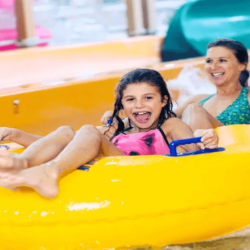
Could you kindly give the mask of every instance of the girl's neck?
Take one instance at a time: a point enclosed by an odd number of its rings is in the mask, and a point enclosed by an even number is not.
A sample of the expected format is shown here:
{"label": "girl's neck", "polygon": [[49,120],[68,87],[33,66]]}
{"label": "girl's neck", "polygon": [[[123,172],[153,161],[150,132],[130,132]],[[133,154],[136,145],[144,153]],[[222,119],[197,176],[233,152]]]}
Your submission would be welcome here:
{"label": "girl's neck", "polygon": [[228,96],[237,94],[242,90],[242,86],[239,82],[236,84],[234,83],[232,84],[220,86],[217,87],[217,91],[216,95],[220,97]]}
{"label": "girl's neck", "polygon": [[158,122],[159,122],[158,120],[152,124],[149,128],[143,128],[137,127],[132,121],[131,124],[132,129],[133,127],[132,132],[135,133],[139,133],[146,132],[156,129],[158,126]]}

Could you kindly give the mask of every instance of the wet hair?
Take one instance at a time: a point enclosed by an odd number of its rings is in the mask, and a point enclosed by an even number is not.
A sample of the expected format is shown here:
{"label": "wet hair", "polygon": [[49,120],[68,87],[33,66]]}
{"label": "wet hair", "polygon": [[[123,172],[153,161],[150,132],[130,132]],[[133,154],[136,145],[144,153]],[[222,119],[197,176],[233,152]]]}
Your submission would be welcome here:
{"label": "wet hair", "polygon": [[[232,50],[239,63],[246,63],[246,67],[247,67],[248,61],[248,52],[245,46],[240,42],[229,39],[222,38],[209,43],[207,47],[207,50],[213,47],[224,47],[228,49]],[[246,69],[242,71],[241,72],[239,79],[240,84],[244,87],[247,86],[247,81],[249,77],[249,71]]]}
{"label": "wet hair", "polygon": [[[109,123],[110,127],[115,117],[118,122],[118,128],[115,134],[119,133],[120,131],[124,130],[124,124],[119,116],[119,111],[123,109],[122,100],[123,95],[123,91],[126,89],[129,84],[134,84],[147,83],[152,86],[156,86],[158,89],[161,96],[162,102],[167,95],[167,101],[166,105],[162,109],[159,118],[158,126],[162,125],[166,119],[172,117],[176,117],[176,115],[173,111],[173,106],[172,101],[165,82],[163,78],[160,73],[154,70],[150,69],[136,69],[129,72],[124,75],[120,80],[117,86],[115,91],[116,93],[116,97],[115,101],[113,114]],[[129,122],[130,125],[130,119]]]}

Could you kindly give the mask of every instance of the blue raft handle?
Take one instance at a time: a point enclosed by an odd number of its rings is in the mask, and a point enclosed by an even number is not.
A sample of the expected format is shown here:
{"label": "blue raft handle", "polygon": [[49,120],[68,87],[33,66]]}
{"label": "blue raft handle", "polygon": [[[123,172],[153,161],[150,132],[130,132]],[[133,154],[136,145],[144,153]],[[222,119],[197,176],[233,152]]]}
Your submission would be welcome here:
{"label": "blue raft handle", "polygon": [[3,147],[5,147],[8,151],[10,147],[7,145],[2,144],[1,143],[0,148]]}
{"label": "blue raft handle", "polygon": [[177,146],[182,145],[188,144],[197,143],[201,142],[201,138],[203,137],[194,137],[196,138],[182,139],[178,140],[174,140],[169,144],[170,154],[165,155],[168,156],[175,157],[184,156],[193,155],[209,153],[225,151],[225,148],[221,147],[216,148],[212,149],[208,149],[208,148],[190,152],[178,153],[177,152]]}
{"label": "blue raft handle", "polygon": [[107,121],[108,122],[104,125],[102,126],[106,127],[109,127],[109,124],[111,120],[111,118],[108,118]]}
{"label": "blue raft handle", "polygon": [[90,167],[84,166],[80,166],[78,169],[80,170],[89,171]]}

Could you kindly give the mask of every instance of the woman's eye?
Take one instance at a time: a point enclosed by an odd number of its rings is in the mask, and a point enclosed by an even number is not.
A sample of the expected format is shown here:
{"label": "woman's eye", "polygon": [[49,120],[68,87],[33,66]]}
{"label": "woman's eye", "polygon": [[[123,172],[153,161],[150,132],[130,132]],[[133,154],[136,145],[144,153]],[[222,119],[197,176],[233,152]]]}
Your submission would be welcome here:
{"label": "woman's eye", "polygon": [[224,59],[220,59],[220,62],[226,62],[226,60]]}
{"label": "woman's eye", "polygon": [[130,98],[125,101],[133,101],[135,99],[132,98]]}
{"label": "woman's eye", "polygon": [[146,100],[151,99],[152,99],[152,97],[145,97],[145,99],[148,99]]}
{"label": "woman's eye", "polygon": [[208,59],[207,58],[206,63],[211,63],[211,61],[212,60]]}

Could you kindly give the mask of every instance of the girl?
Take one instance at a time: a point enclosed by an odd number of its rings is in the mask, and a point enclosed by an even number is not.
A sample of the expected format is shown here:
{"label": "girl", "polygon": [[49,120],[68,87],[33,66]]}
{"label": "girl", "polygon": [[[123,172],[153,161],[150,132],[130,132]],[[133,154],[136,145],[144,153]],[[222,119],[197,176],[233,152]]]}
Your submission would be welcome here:
{"label": "girl", "polygon": [[[172,110],[172,104],[170,96],[165,83],[161,75],[156,71],[148,69],[136,69],[123,76],[117,87],[113,115],[108,127],[95,127],[91,125],[86,125],[76,132],[69,127],[65,126],[60,128],[43,138],[14,129],[8,128],[2,128],[0,132],[0,138],[3,140],[10,140],[29,147],[24,152],[19,155],[10,155],[3,147],[0,151],[0,186],[14,190],[21,186],[27,186],[34,189],[43,196],[51,198],[57,195],[58,191],[58,178],[76,169],[80,166],[92,160],[101,153],[107,156],[165,154],[169,152],[168,144],[173,140],[193,137],[193,133],[189,126],[176,117]],[[214,130],[199,130],[195,132],[195,136],[203,136],[201,147],[213,148],[217,147],[218,141],[218,137]],[[178,152],[192,151],[198,149],[197,145],[185,145],[178,147]],[[118,115],[120,110],[123,110],[129,119],[128,125],[126,128]],[[113,120],[118,121],[113,124]]]}

